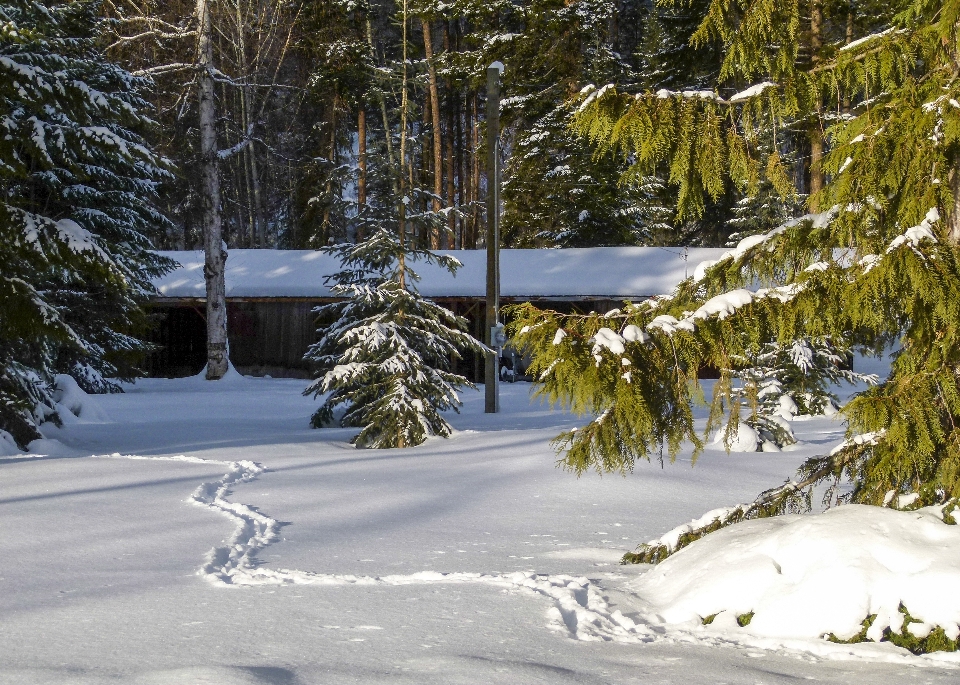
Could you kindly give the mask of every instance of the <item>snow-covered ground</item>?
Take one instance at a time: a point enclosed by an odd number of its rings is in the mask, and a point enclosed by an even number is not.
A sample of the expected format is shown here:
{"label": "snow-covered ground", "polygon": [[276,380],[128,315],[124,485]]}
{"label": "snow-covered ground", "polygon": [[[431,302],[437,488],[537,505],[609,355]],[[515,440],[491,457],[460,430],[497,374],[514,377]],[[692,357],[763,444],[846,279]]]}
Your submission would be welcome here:
{"label": "snow-covered ground", "polygon": [[579,419],[529,402],[529,384],[503,385],[501,415],[483,415],[482,393],[467,392],[454,437],[407,450],[361,451],[347,444],[351,430],[307,428],[315,402],[300,395],[304,381],[233,378],[215,384],[196,379],[141,381],[126,394],[83,399],[79,417],[34,446],[35,455],[0,459],[0,683],[290,683],[783,683],[806,679],[827,683],[956,682],[960,674],[951,664],[913,657],[889,645],[838,646],[814,640],[788,642],[731,640],[710,631],[681,630],[642,621],[635,584],[650,567],[617,565],[620,555],[707,510],[744,501],[790,476],[803,458],[839,442],[843,425],[828,418],[795,423],[800,448],[789,452],[733,454],[708,450],[692,469],[688,458],[674,464],[642,463],[631,476],[574,476],[556,468],[550,438]]}

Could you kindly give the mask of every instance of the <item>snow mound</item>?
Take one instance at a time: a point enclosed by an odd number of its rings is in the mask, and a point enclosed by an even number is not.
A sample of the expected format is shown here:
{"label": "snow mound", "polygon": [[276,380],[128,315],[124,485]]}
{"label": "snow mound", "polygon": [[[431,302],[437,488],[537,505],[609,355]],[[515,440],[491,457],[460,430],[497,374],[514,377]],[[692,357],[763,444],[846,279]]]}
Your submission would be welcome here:
{"label": "snow mound", "polygon": [[11,434],[3,430],[0,430],[0,457],[21,456],[23,454],[19,449]]}
{"label": "snow mound", "polygon": [[[689,625],[710,632],[767,638],[814,639],[831,634],[846,640],[859,634],[865,617],[877,615],[866,637],[878,642],[887,628],[900,633],[904,619],[901,604],[921,623],[911,623],[907,629],[921,639],[938,626],[954,641],[960,634],[960,554],[960,526],[944,524],[938,507],[906,512],[872,506],[844,505],[818,515],[791,515],[743,522],[711,534],[690,545],[629,584],[649,610],[652,622]],[[741,628],[736,618],[751,614],[753,619]],[[714,616],[712,624],[700,627],[704,619]]]}
{"label": "snow mound", "polygon": [[40,438],[30,442],[27,447],[29,453],[33,456],[62,457],[72,457],[79,456],[81,452],[69,447],[56,439],[50,438]]}
{"label": "snow mound", "polygon": [[200,385],[213,389],[222,388],[226,386],[237,386],[242,385],[252,380],[239,372],[234,366],[232,362],[228,360],[228,367],[226,373],[219,379],[215,381],[210,381],[206,379],[206,366],[196,375],[183,380],[192,381]]}
{"label": "snow mound", "polygon": [[139,674],[133,682],[137,685],[263,685],[267,683],[290,681],[289,671],[281,668],[249,668],[222,666],[218,667],[194,666],[163,670],[151,671]]}
{"label": "snow mound", "polygon": [[725,428],[716,432],[711,444],[723,448],[727,447],[725,441],[729,431],[729,452],[756,452],[763,442],[758,432],[752,427],[740,421],[735,434]]}
{"label": "snow mound", "polygon": [[57,404],[58,413],[62,421],[66,423],[75,423],[75,419],[80,419],[86,422],[106,422],[107,418],[93,396],[89,395],[81,388],[73,377],[67,374],[58,374],[55,378],[55,386],[53,392],[53,397]]}

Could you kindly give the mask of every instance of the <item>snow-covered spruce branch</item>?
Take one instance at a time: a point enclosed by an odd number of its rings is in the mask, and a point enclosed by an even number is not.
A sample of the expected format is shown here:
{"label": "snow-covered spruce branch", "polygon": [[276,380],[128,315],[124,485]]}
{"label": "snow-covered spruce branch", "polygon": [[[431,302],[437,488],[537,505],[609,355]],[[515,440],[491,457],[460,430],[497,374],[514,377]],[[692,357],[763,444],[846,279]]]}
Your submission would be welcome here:
{"label": "snow-covered spruce branch", "polygon": [[[738,92],[726,99],[722,97],[714,90],[673,90],[662,88],[652,92],[637,93],[634,98],[638,100],[651,96],[661,100],[672,98],[677,98],[691,100],[707,100],[722,105],[728,105],[740,104],[760,95],[772,88],[778,88],[777,84],[770,81],[763,81]],[[613,95],[617,94],[616,85],[611,83],[598,88],[593,84],[586,85],[579,93],[584,99],[579,103],[577,111],[582,112],[609,93]]]}
{"label": "snow-covered spruce branch", "polygon": [[[512,328],[519,344],[530,348],[534,357],[532,371],[540,380],[539,394],[578,413],[607,416],[605,420],[559,436],[555,444],[564,464],[578,473],[588,469],[627,472],[637,460],[667,448],[672,460],[685,440],[694,443],[695,457],[703,447],[689,407],[695,391],[687,385],[704,363],[727,371],[715,390],[707,432],[717,428],[727,407],[734,405],[731,362],[749,349],[748,339],[736,331],[747,326],[755,337],[774,337],[781,326],[787,326],[794,337],[802,332],[794,329],[802,321],[814,321],[806,311],[823,292],[843,291],[862,298],[877,285],[876,273],[885,278],[902,267],[904,254],[922,258],[917,266],[940,264],[925,257],[937,244],[931,225],[939,219],[936,210],[930,210],[922,222],[889,241],[880,254],[854,261],[845,253],[803,268],[785,285],[756,289],[736,288],[705,299],[696,297],[700,286],[690,278],[673,295],[658,297],[603,314],[569,316],[524,305],[514,308],[516,320]],[[761,243],[749,239],[742,255],[730,254],[747,265],[758,256],[752,249]],[[817,216],[825,224],[836,214],[830,212]],[[722,270],[731,266],[727,262],[714,267]],[[644,369],[642,376],[631,369]]]}
{"label": "snow-covered spruce branch", "polygon": [[804,476],[799,482],[790,480],[781,485],[763,492],[752,502],[711,510],[700,517],[669,531],[660,537],[640,545],[636,552],[625,554],[621,563],[627,564],[638,563],[656,564],[708,534],[742,521],[781,515],[786,513],[808,511],[811,507],[812,488],[827,478],[840,474],[852,461],[861,457],[864,450],[876,445],[883,436],[881,432],[863,434],[844,440],[825,457],[815,457],[807,461],[801,469]]}
{"label": "snow-covered spruce branch", "polygon": [[[669,315],[659,315],[646,325],[647,331],[659,330],[668,335],[672,335],[679,331],[695,332],[697,322],[715,317],[719,320],[726,319],[745,306],[764,299],[773,299],[786,304],[804,290],[804,281],[795,281],[781,286],[751,290],[740,288],[717,295],[703,303],[698,309],[679,320]],[[793,220],[765,234],[749,237],[740,242],[737,247],[721,256],[718,260],[703,262],[697,266],[693,280],[695,284],[708,276],[708,271],[742,263],[751,250],[758,249],[789,229],[810,221],[814,227],[826,227],[838,214],[839,208],[835,207],[825,212],[806,216]],[[921,242],[938,243],[931,227],[940,220],[938,209],[931,208],[920,224],[908,228],[887,245],[883,256],[890,255],[904,245],[919,256],[924,256],[920,249]],[[871,254],[863,257],[855,263],[847,266],[836,264],[832,265],[849,273],[851,280],[868,273],[875,268],[883,257]],[[811,275],[828,270],[832,266],[826,262],[816,262],[806,267],[802,273]]]}

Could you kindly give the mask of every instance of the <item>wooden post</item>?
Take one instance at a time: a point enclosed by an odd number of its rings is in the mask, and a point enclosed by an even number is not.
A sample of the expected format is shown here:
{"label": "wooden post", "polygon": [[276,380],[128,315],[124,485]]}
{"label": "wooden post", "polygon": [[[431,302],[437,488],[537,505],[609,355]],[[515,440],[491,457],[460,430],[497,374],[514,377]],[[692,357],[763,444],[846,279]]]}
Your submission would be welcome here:
{"label": "wooden post", "polygon": [[499,378],[498,357],[492,331],[498,322],[499,298],[499,208],[500,196],[499,123],[500,79],[504,68],[502,63],[495,62],[487,68],[487,90],[486,113],[487,135],[487,190],[486,199],[487,221],[486,241],[487,255],[486,290],[486,327],[485,338],[490,351],[486,353],[485,378],[485,413],[499,413],[499,399],[498,386]]}

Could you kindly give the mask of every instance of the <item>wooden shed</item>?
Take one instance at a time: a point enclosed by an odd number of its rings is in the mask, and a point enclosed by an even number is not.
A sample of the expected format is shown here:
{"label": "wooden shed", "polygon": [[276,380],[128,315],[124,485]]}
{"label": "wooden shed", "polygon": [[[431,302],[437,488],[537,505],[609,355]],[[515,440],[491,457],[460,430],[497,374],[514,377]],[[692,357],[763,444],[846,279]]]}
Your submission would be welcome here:
{"label": "wooden shed", "polygon": [[[226,289],[230,359],[242,374],[281,377],[310,377],[311,370],[302,355],[317,338],[313,308],[334,298],[325,281],[340,265],[334,258],[316,251],[236,249],[229,252],[226,267]],[[552,250],[501,250],[501,304],[532,301],[569,311],[606,311],[628,301],[636,301],[668,291],[691,274],[701,261],[717,259],[725,250],[702,248],[610,247],[600,248]],[[162,252],[182,267],[155,282],[160,295],[150,304],[157,323],[151,338],[159,349],[147,359],[147,370],[152,376],[173,377],[199,374],[205,363],[205,299],[202,251]],[[425,265],[420,270],[419,292],[469,319],[473,335],[481,337],[485,285],[485,250],[448,251],[464,264],[455,277],[440,268]],[[477,380],[481,372],[480,359],[464,359],[458,371]]]}

